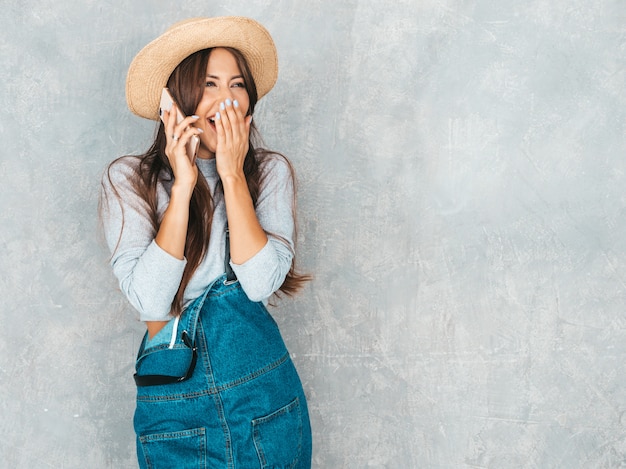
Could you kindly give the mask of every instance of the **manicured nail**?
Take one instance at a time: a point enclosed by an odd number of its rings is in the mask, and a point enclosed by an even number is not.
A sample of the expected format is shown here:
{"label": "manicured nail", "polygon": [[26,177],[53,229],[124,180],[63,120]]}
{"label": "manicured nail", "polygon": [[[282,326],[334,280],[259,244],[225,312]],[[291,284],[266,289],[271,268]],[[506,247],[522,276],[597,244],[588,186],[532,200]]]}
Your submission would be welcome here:
{"label": "manicured nail", "polygon": [[220,113],[218,112],[216,112],[215,117],[216,120],[221,119]]}
{"label": "manicured nail", "polygon": [[199,116],[195,115],[190,116],[194,119],[199,119]]}
{"label": "manicured nail", "polygon": [[226,104],[227,106],[231,106],[232,103],[230,99],[226,99]]}
{"label": "manicured nail", "polygon": [[221,110],[225,110],[225,106],[223,101],[221,104],[220,102],[220,108]]}
{"label": "manicured nail", "polygon": [[199,133],[203,133],[204,131],[200,128],[196,128],[196,129]]}
{"label": "manicured nail", "polygon": [[234,100],[233,103],[234,107],[237,108],[239,107],[239,104],[237,100]]}

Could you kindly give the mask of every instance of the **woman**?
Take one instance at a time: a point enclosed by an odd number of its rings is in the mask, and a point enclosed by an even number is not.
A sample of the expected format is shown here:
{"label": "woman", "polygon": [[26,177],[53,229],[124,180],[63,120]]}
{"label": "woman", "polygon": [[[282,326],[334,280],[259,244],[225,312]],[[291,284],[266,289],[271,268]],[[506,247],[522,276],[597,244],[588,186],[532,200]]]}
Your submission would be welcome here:
{"label": "woman", "polygon": [[[103,179],[100,210],[107,242],[112,252],[111,264],[121,288],[148,327],[136,362],[137,406],[134,419],[139,464],[141,468],[224,467],[233,468],[272,467],[309,468],[311,461],[311,434],[305,397],[297,374],[276,325],[263,304],[278,290],[291,294],[307,279],[294,271],[294,184],[291,166],[283,156],[253,147],[255,103],[273,87],[277,77],[276,49],[268,32],[258,22],[242,17],[198,18],[178,23],[139,52],[130,65],[126,85],[127,103],[135,115],[160,121],[154,143],[144,155],[122,157],[111,164]],[[159,109],[159,100],[165,86],[176,103],[169,109]],[[200,140],[196,150],[190,147],[193,139]],[[179,110],[184,115],[179,122],[176,117]]]}

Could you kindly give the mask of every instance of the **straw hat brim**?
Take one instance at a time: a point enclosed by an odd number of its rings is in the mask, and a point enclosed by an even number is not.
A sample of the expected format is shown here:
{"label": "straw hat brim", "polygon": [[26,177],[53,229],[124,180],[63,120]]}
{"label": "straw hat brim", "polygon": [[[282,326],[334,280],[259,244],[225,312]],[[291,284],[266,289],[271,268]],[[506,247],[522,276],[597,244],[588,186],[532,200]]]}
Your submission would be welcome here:
{"label": "straw hat brim", "polygon": [[160,36],[145,46],[135,57],[129,67],[126,83],[126,98],[129,109],[138,116],[154,120],[159,120],[158,111],[161,92],[172,72],[186,57],[200,50],[218,47],[230,47],[239,50],[246,60],[255,82],[259,99],[269,92],[276,82],[278,74],[278,63],[275,45],[268,31],[256,21],[245,17],[216,17],[212,18],[196,18],[177,23]]}

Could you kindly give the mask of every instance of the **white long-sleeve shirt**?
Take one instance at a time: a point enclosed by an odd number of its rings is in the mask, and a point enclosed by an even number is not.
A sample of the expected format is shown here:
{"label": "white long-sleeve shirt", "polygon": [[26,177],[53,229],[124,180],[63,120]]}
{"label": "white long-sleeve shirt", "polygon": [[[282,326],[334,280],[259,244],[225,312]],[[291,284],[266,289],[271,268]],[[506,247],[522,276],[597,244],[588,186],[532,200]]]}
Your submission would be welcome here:
{"label": "white long-sleeve shirt", "polygon": [[[110,178],[105,171],[102,181],[102,210],[101,215],[106,241],[112,253],[111,264],[122,291],[137,311],[142,321],[162,321],[172,319],[169,314],[173,300],[181,281],[186,261],[177,259],[160,248],[155,242],[156,232],[152,225],[146,205],[133,190],[129,180],[138,166],[138,157],[125,157],[114,163],[109,170]],[[294,186],[289,167],[285,160],[278,156],[269,156],[262,165],[264,176],[256,207],[256,214],[261,225],[268,235],[268,243],[253,257],[241,265],[230,263],[244,291],[251,301],[266,301],[281,285],[290,268],[294,252],[294,229],[293,208]],[[205,177],[213,197],[215,209],[212,222],[210,240],[206,256],[195,272],[184,292],[183,308],[202,294],[212,281],[224,273],[226,213],[223,195],[214,193],[219,180],[214,159],[208,160],[198,159],[199,177]],[[157,219],[161,220],[169,202],[172,183],[165,177],[157,183]]]}

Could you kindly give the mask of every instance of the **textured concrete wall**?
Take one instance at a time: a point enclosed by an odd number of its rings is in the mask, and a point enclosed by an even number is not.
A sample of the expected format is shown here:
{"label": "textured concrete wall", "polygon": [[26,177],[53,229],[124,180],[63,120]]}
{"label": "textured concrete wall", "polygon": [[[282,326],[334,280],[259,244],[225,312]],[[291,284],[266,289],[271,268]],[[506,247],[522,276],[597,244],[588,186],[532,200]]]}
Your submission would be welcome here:
{"label": "textured concrete wall", "polygon": [[132,366],[142,327],[118,291],[96,232],[97,184],[104,164],[123,153],[143,151],[153,132],[152,124],[132,116],[125,106],[124,82],[127,65],[138,50],[175,20],[202,15],[245,14],[261,20],[275,36],[282,68],[278,84],[259,109],[257,118],[269,146],[290,155],[300,176],[301,265],[316,277],[297,300],[283,302],[275,314],[301,373],[310,401],[315,441],[315,468],[609,468],[626,466],[626,154],[626,3],[622,0],[404,0],[391,2],[230,0],[226,2],[3,0],[0,18],[0,270],[0,466],[10,468],[134,468]]}

